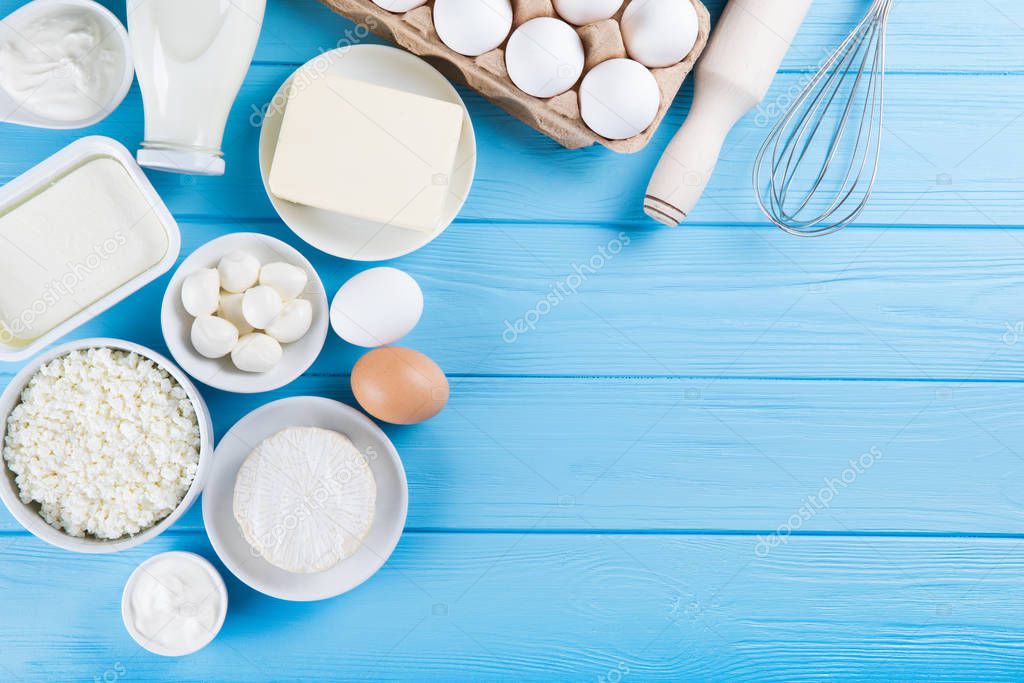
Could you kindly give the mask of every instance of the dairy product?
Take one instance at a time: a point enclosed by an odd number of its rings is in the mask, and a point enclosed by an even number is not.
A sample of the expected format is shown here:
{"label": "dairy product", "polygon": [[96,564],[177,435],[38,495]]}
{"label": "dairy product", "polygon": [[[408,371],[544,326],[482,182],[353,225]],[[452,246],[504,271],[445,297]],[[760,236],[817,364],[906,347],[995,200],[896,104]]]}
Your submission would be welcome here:
{"label": "dairy product", "polygon": [[313,81],[292,87],[268,181],[271,193],[282,199],[378,223],[427,232],[438,230],[449,191],[449,181],[461,135],[464,113],[458,105],[324,73]]}
{"label": "dairy product", "polygon": [[161,367],[135,353],[106,347],[70,352],[41,366],[22,391],[21,400],[8,417],[2,455],[12,473],[22,502],[39,504],[39,514],[52,526],[72,536],[114,540],[146,530],[171,514],[185,497],[198,471],[202,439],[195,409],[185,390]]}
{"label": "dairy product", "polygon": [[140,165],[156,169],[204,175],[222,175],[225,169],[221,146],[229,112],[246,74],[261,30],[266,0],[128,0],[128,27],[145,110],[145,138],[138,156]]}
{"label": "dairy product", "polygon": [[233,512],[242,533],[254,552],[273,565],[290,572],[313,573],[326,570],[358,552],[372,525],[376,509],[377,485],[368,461],[347,436],[325,429],[310,427],[293,427],[280,432],[260,443],[239,469],[234,489]]}
{"label": "dairy product", "polygon": [[227,593],[222,579],[209,562],[194,554],[182,552],[168,552],[151,558],[138,567],[127,582],[122,602],[122,616],[131,636],[147,650],[165,656],[180,656],[193,653],[212,641],[223,624],[227,606]]}
{"label": "dairy product", "polygon": [[164,225],[125,167],[112,157],[94,157],[53,180],[52,184],[0,211],[0,341],[13,346],[26,345],[159,263],[167,253],[171,241]]}
{"label": "dairy product", "polygon": [[127,60],[119,35],[105,27],[95,13],[82,8],[64,7],[41,16],[12,32],[13,38],[0,44],[0,86],[20,108],[46,119],[63,122],[81,121],[94,116],[107,108],[118,94]]}

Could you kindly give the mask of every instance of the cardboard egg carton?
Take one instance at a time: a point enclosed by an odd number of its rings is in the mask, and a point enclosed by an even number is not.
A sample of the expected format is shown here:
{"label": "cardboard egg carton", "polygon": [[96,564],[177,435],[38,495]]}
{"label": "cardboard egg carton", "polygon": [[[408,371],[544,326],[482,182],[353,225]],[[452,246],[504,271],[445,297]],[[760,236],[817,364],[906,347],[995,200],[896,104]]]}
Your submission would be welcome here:
{"label": "cardboard egg carton", "polygon": [[[371,0],[322,0],[328,7],[415,54],[428,59],[450,78],[468,85],[512,115],[570,149],[578,149],[597,143],[620,153],[634,153],[645,147],[659,126],[680,88],[706,45],[710,31],[710,15],[700,0],[689,0],[698,12],[699,32],[696,44],[683,61],[670,67],[651,69],[661,89],[661,103],[654,123],[641,134],[622,140],[609,140],[591,131],[581,118],[578,97],[579,82],[569,91],[550,99],[533,97],[518,89],[510,79],[505,66],[504,45],[477,57],[464,56],[450,49],[441,40],[433,27],[431,2],[403,14],[392,13],[379,7]],[[614,18],[581,27],[575,27],[582,40],[586,57],[584,75],[594,66],[609,59],[628,56],[618,22],[627,2]],[[513,30],[527,21],[541,16],[558,17],[550,0],[512,0],[514,15]]]}

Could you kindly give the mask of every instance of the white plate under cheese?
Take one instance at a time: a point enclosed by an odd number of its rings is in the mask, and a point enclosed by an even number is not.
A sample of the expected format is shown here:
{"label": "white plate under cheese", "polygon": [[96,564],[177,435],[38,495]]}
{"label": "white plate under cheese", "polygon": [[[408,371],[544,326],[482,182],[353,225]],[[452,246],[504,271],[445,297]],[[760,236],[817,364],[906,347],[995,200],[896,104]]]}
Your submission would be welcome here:
{"label": "white plate under cheese", "polygon": [[269,177],[270,191],[280,199],[387,225],[432,233],[440,228],[463,124],[464,111],[456,104],[328,74],[292,85]]}

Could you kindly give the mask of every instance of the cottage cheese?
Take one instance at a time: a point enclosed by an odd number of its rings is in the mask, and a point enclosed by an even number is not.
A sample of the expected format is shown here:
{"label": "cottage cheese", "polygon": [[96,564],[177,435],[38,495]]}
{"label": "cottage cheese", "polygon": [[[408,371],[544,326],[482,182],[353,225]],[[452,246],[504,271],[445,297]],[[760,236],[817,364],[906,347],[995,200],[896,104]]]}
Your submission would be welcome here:
{"label": "cottage cheese", "polygon": [[195,408],[182,387],[155,363],[131,352],[102,348],[71,352],[41,366],[22,392],[21,401],[8,418],[3,457],[14,474],[23,503],[39,502],[41,516],[51,525],[71,535],[115,539],[147,529],[171,513],[185,496],[196,474],[199,465],[200,435]]}

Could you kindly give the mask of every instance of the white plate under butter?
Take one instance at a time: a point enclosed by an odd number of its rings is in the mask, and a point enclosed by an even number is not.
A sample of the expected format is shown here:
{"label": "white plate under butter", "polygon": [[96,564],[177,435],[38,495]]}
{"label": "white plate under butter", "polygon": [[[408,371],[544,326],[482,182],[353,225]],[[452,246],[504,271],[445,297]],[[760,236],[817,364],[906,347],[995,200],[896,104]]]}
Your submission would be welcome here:
{"label": "white plate under butter", "polygon": [[[161,310],[161,323],[165,342],[177,363],[190,375],[208,386],[235,393],[259,393],[283,387],[302,375],[314,362],[324,346],[329,325],[329,307],[325,289],[312,264],[294,248],[278,239],[258,233],[232,233],[213,240],[200,247],[184,260],[173,276],[165,292]],[[310,330],[297,342],[283,345],[284,352],[281,362],[273,369],[265,373],[251,373],[236,369],[229,356],[217,359],[205,358],[194,349],[190,338],[193,319],[184,309],[181,296],[182,283],[191,273],[204,268],[215,268],[223,256],[236,251],[248,252],[265,264],[276,262],[285,262],[299,267],[306,271],[309,277],[306,289],[300,296],[312,303],[313,315]]]}
{"label": "white plate under butter", "polygon": [[[367,417],[352,407],[329,399],[317,397],[291,397],[265,405],[239,420],[221,440],[215,452],[202,504],[204,523],[212,545],[226,567],[253,589],[279,599],[295,601],[314,601],[338,596],[362,584],[382,567],[396,547],[404,528],[408,506],[408,491],[405,471],[396,449],[383,431]],[[376,511],[373,524],[359,551],[326,571],[310,574],[291,573],[272,565],[254,552],[241,533],[233,513],[233,493],[238,470],[249,455],[263,440],[289,427],[319,427],[346,435],[367,458],[377,485]]]}
{"label": "white plate under butter", "polygon": [[[318,249],[338,257],[359,261],[381,261],[403,256],[425,246],[441,234],[461,210],[469,193],[475,173],[476,159],[475,132],[467,109],[443,216],[441,229],[431,234],[364,221],[332,212],[296,204],[279,199],[268,191],[268,196],[283,221],[301,238]],[[289,87],[295,78],[317,78],[318,74],[326,72],[460,105],[465,111],[465,105],[458,93],[443,75],[423,60],[403,50],[383,45],[355,45],[324,53],[304,65],[283,84],[269,105],[260,136],[260,166],[265,188],[278,138]]]}
{"label": "white plate under butter", "polygon": [[[128,150],[114,139],[98,136],[90,136],[78,140],[0,188],[0,217],[32,198],[42,194],[56,181],[93,160],[111,159],[123,166],[133,184],[150,208],[150,213],[166,231],[167,245],[165,253],[155,264],[92,303],[86,302],[78,311],[42,335],[30,340],[15,340],[10,333],[0,336],[0,361],[19,361],[28,358],[89,320],[94,318],[169,270],[176,260],[180,249],[180,232],[177,224],[162,200]],[[99,260],[98,267],[111,266],[112,262],[91,253],[78,264],[70,264],[66,271],[49,274],[49,278],[56,282],[68,275],[74,276],[79,266],[92,269],[88,259]],[[10,274],[0,272],[0,287],[18,287],[17,283],[9,281]],[[45,311],[49,305],[43,296],[32,304],[43,306]],[[21,314],[35,316],[39,310],[25,310]],[[11,245],[0,243],[0,249],[12,249]],[[104,254],[106,247],[100,244],[95,246]],[[46,230],[49,226],[39,226],[39,230]]]}

